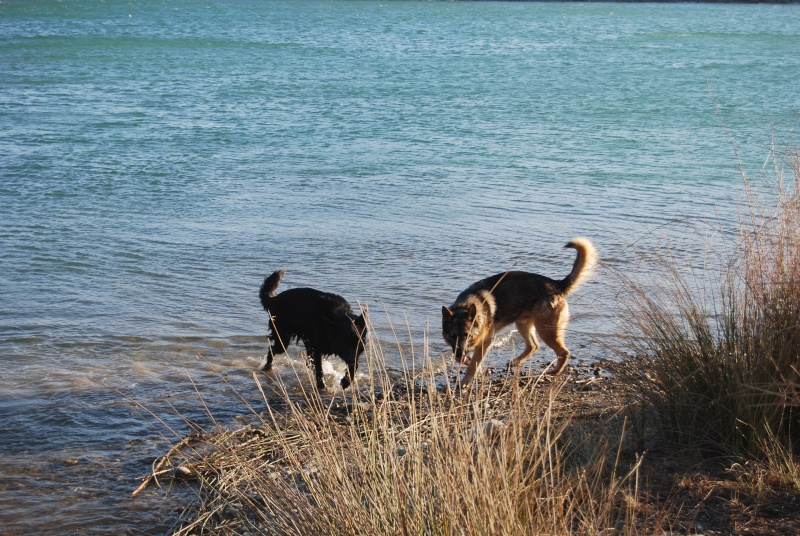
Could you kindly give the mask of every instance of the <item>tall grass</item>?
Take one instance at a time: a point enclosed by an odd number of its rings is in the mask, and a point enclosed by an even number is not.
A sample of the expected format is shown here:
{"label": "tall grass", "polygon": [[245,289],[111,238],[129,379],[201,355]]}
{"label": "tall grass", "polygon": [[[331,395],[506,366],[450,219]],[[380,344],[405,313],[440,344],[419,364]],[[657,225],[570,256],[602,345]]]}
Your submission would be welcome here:
{"label": "tall grass", "polygon": [[800,193],[796,187],[800,178],[800,159],[795,149],[782,159],[773,153],[775,165],[768,194],[748,187],[745,208],[740,217],[740,234],[730,251],[721,252],[727,263],[714,288],[695,288],[672,264],[659,291],[633,284],[627,305],[631,339],[636,341],[627,380],[661,437],[713,454],[748,456],[767,460],[799,483],[795,459],[800,443],[800,422],[798,413],[800,377]]}
{"label": "tall grass", "polygon": [[311,391],[299,397],[280,389],[271,395],[261,383],[263,408],[251,408],[258,422],[241,430],[213,432],[198,445],[173,450],[166,465],[198,478],[199,505],[186,516],[177,534],[414,534],[437,535],[474,534],[511,535],[550,534],[633,534],[660,533],[662,517],[654,520],[641,503],[637,480],[640,460],[621,462],[621,428],[606,436],[607,429],[585,428],[572,421],[555,402],[561,385],[541,386],[539,378],[514,378],[501,382],[479,382],[470,390],[457,393],[435,385],[435,374],[430,360],[419,370],[406,370],[400,379],[387,376],[381,349],[371,340],[366,355],[369,378],[345,393],[347,412],[337,410],[342,394],[322,397]]}

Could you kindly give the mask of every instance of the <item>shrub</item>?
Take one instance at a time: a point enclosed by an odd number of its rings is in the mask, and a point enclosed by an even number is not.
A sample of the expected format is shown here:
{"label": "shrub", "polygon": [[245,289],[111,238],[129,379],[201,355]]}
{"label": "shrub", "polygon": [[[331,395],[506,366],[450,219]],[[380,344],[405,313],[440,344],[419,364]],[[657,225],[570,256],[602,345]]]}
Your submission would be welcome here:
{"label": "shrub", "polygon": [[[715,288],[694,288],[673,263],[669,263],[659,291],[631,283],[626,306],[631,327],[628,337],[634,343],[627,382],[662,438],[712,454],[737,455],[766,459],[796,474],[795,464],[791,461],[800,443],[798,403],[800,340],[800,194],[795,186],[800,175],[800,160],[796,150],[786,159],[775,158],[775,177],[767,193],[747,187],[746,211],[740,216],[740,233]],[[784,171],[788,168],[791,180],[787,183]]]}

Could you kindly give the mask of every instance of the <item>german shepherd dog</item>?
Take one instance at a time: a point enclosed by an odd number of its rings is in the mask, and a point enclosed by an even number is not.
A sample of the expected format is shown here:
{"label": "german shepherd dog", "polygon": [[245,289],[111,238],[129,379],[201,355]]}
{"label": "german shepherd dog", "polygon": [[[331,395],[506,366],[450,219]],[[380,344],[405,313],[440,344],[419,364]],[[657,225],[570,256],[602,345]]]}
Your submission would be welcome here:
{"label": "german shepherd dog", "polygon": [[[558,360],[551,374],[559,374],[566,366],[570,353],[564,344],[564,338],[569,316],[566,297],[587,279],[597,261],[597,251],[587,238],[574,238],[565,247],[577,250],[577,256],[571,272],[562,280],[554,280],[541,275],[519,271],[509,271],[492,276],[474,283],[461,293],[451,307],[442,307],[442,325],[444,341],[453,349],[456,362],[469,365],[461,385],[466,385],[471,382],[495,335],[504,328],[514,323],[525,342],[525,348],[521,354],[508,363],[509,369],[516,368],[537,351],[539,346],[536,334],[555,352]],[[465,354],[474,349],[471,359]]]}
{"label": "german shepherd dog", "polygon": [[347,388],[355,376],[359,356],[365,349],[367,328],[364,314],[356,316],[346,299],[338,295],[309,288],[297,288],[286,290],[275,296],[276,290],[284,275],[285,270],[278,270],[267,277],[261,285],[259,295],[262,306],[269,315],[270,339],[271,345],[266,361],[261,370],[271,370],[274,355],[284,353],[291,340],[303,341],[308,357],[312,359],[317,389],[325,390],[322,371],[322,355],[338,355],[347,365],[347,372],[341,381],[342,389]]}

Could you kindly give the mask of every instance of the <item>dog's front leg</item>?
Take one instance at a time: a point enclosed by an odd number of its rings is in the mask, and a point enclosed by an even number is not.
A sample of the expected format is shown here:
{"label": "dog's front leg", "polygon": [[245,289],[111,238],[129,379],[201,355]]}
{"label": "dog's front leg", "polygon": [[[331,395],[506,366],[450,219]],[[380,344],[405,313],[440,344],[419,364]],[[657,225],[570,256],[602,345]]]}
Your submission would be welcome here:
{"label": "dog's front leg", "polygon": [[461,382],[461,386],[466,386],[471,383],[475,375],[480,364],[488,350],[491,340],[484,340],[475,347],[472,357],[467,368],[467,371]]}
{"label": "dog's front leg", "polygon": [[268,372],[272,370],[273,356],[271,350],[269,350],[264,363],[260,366],[260,370]]}
{"label": "dog's front leg", "polygon": [[321,391],[325,389],[325,385],[323,380],[322,361],[322,352],[315,350],[311,352],[315,378],[317,388]]}
{"label": "dog's front leg", "polygon": [[340,384],[343,390],[349,387],[352,381],[355,377],[357,361],[352,362],[347,364],[347,370],[344,376],[341,380]]}

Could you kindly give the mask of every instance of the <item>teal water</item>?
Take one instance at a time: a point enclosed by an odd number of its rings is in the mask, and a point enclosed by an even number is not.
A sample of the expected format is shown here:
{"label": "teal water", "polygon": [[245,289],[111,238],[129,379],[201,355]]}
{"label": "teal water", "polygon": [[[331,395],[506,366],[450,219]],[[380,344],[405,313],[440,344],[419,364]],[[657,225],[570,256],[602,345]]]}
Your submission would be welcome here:
{"label": "teal water", "polygon": [[[432,357],[446,352],[438,330],[439,310],[472,281],[512,267],[563,278],[574,258],[562,245],[573,236],[589,236],[610,268],[636,272],[638,252],[670,247],[693,268],[703,267],[709,248],[736,229],[741,186],[737,157],[758,176],[774,136],[789,141],[800,111],[800,5],[756,5],[236,0],[189,5],[150,1],[1,1],[0,6],[0,260],[0,522],[3,534],[166,533],[176,515],[154,490],[132,501],[129,496],[163,447],[163,427],[137,412],[121,393],[130,395],[184,434],[188,427],[168,407],[204,423],[190,375],[222,423],[241,410],[229,387],[246,390],[265,351],[266,318],[257,301],[258,284],[278,267],[288,270],[282,288],[313,285],[369,307],[378,344],[385,345],[389,367],[402,367],[389,317],[403,345],[427,339]],[[569,300],[573,318],[567,341],[578,360],[608,357],[603,344],[619,331],[613,305],[618,289],[601,273]],[[508,359],[514,338],[494,356],[498,364]],[[537,367],[553,358],[544,348],[530,365]],[[286,370],[297,358],[277,362]]]}

